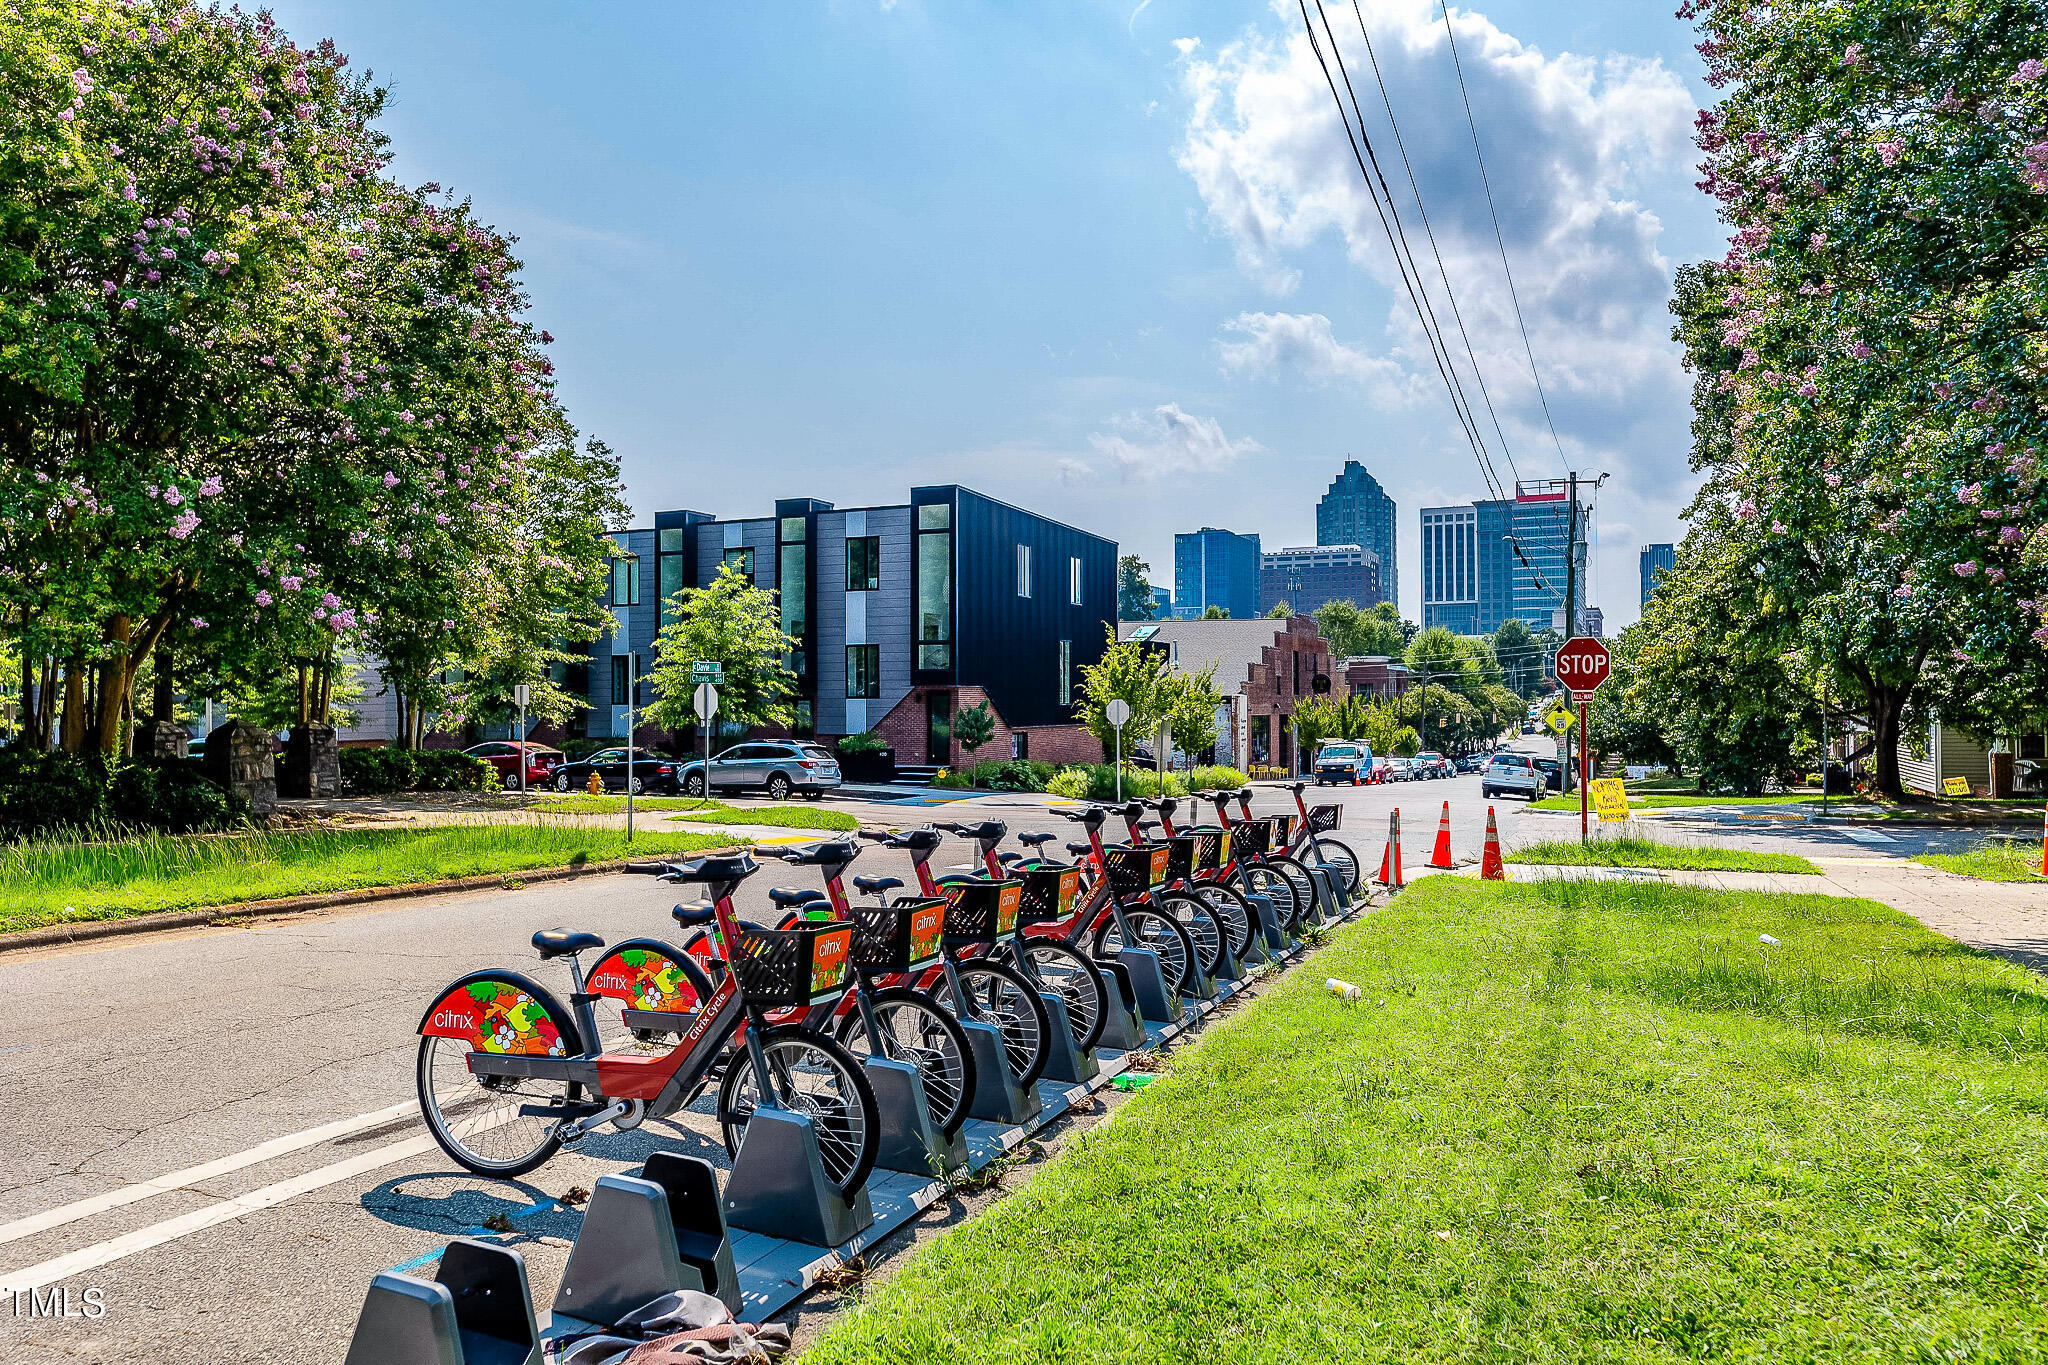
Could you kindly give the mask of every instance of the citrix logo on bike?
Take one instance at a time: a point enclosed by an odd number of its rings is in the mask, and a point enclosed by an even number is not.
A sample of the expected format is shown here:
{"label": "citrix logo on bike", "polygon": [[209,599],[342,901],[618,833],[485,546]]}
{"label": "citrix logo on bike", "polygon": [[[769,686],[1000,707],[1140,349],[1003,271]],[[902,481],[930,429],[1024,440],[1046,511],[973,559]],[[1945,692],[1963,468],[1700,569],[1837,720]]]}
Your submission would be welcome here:
{"label": "citrix logo on bike", "polygon": [[845,966],[850,953],[851,928],[838,932],[820,934],[814,941],[812,991],[818,993],[832,989],[843,979]]}
{"label": "citrix logo on bike", "polygon": [[422,1034],[468,1040],[477,1049],[497,1054],[562,1056],[564,1051],[559,1027],[537,1000],[509,983],[488,980],[471,982],[452,990],[431,1010]]}

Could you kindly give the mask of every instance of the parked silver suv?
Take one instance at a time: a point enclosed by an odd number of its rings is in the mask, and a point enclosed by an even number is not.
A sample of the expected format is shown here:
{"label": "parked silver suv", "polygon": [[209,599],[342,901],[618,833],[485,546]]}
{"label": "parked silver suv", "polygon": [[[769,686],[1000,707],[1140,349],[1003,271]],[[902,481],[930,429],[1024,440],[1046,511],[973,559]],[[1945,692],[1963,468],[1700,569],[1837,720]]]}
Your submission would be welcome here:
{"label": "parked silver suv", "polygon": [[1495,755],[1481,773],[1483,799],[1491,799],[1498,795],[1516,794],[1533,801],[1541,797],[1547,784],[1543,773],[1539,771],[1529,756],[1516,753],[1501,753]]}

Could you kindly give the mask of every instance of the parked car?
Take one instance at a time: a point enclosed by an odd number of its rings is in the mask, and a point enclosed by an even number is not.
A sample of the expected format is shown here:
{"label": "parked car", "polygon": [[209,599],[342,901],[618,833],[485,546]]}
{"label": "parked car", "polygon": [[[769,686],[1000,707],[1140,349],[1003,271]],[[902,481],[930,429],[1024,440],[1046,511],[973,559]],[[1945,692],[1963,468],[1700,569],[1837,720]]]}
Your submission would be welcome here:
{"label": "parked car", "polygon": [[1454,760],[1455,771],[1461,774],[1480,772],[1484,769],[1488,755],[1469,754],[1460,756]]}
{"label": "parked car", "polygon": [[1564,771],[1562,764],[1554,757],[1537,756],[1532,759],[1537,769],[1543,773],[1551,790],[1563,792]]}
{"label": "parked car", "polygon": [[[597,774],[605,791],[626,791],[628,783],[626,747],[618,746],[598,751],[580,760],[562,763],[552,770],[552,784],[556,791],[568,792],[586,789],[592,772]],[[631,790],[634,795],[653,793],[677,794],[681,789],[681,764],[673,758],[637,748],[633,755]]]}
{"label": "parked car", "polygon": [[470,747],[464,752],[489,761],[499,774],[500,784],[507,790],[518,790],[520,786],[520,756],[523,749],[526,759],[525,786],[529,789],[553,786],[555,769],[567,759],[561,751],[529,742],[506,741],[481,743]]}
{"label": "parked car", "polygon": [[1389,765],[1387,780],[1397,782],[1404,782],[1416,780],[1416,775],[1412,759],[1396,756],[1388,760]]}
{"label": "parked car", "polygon": [[1495,755],[1482,774],[1482,799],[1492,799],[1499,795],[1516,794],[1534,802],[1543,794],[1544,777],[1529,757],[1521,754],[1504,753]]}
{"label": "parked car", "polygon": [[1420,776],[1432,780],[1450,776],[1454,771],[1449,761],[1442,754],[1432,751],[1425,751],[1417,756],[1414,762]]}
{"label": "parked car", "polygon": [[[797,789],[812,793],[840,786],[843,778],[836,758],[822,746],[808,741],[780,740],[738,743],[711,760],[711,786],[714,791],[760,788],[772,799],[783,800]],[[679,772],[683,791],[693,796],[704,793],[702,759],[689,761]]]}
{"label": "parked car", "polygon": [[1370,760],[1369,767],[1368,780],[1376,782],[1384,782],[1393,780],[1392,774],[1391,759],[1385,756],[1376,756]]}
{"label": "parked car", "polygon": [[1358,785],[1374,763],[1370,747],[1358,741],[1325,741],[1316,752],[1314,771],[1318,786],[1334,783]]}

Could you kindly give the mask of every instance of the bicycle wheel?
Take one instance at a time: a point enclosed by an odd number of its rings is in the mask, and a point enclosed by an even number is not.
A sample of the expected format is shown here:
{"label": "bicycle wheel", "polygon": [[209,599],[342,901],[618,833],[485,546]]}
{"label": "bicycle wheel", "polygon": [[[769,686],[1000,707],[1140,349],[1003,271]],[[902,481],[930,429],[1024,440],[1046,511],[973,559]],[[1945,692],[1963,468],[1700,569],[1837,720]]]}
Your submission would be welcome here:
{"label": "bicycle wheel", "polygon": [[1297,925],[1301,914],[1293,886],[1284,875],[1263,863],[1255,863],[1242,866],[1239,873],[1245,894],[1265,896],[1271,900],[1280,925],[1291,929]]}
{"label": "bicycle wheel", "polygon": [[[555,1120],[519,1112],[524,1105],[558,1108],[580,1098],[581,1087],[566,1081],[505,1077],[478,1077],[470,1071],[466,1060],[473,1047],[467,1039],[427,1036],[420,1039],[416,1071],[416,1085],[422,1114],[433,1137],[447,1155],[467,1170],[486,1177],[511,1178],[530,1172],[550,1159],[561,1147]],[[571,1042],[570,1052],[581,1053],[580,1042]]]}
{"label": "bicycle wheel", "polygon": [[[956,1021],[923,992],[905,988],[877,990],[870,1001],[881,1034],[879,1051],[887,1058],[917,1067],[935,1125],[950,1137],[965,1118],[975,1089],[974,1063],[966,1036]],[[837,1040],[856,1058],[873,1052],[863,1014],[857,1007],[839,1018]]]}
{"label": "bicycle wheel", "polygon": [[1298,917],[1305,917],[1319,905],[1318,887],[1315,879],[1304,863],[1291,855],[1279,854],[1270,857],[1267,862],[1285,878],[1294,891]]}
{"label": "bicycle wheel", "polygon": [[1159,894],[1157,900],[1160,908],[1177,920],[1196,946],[1197,958],[1205,973],[1214,973],[1221,965],[1227,932],[1205,900],[1189,892],[1173,891]]}
{"label": "bicycle wheel", "polygon": [[1228,932],[1234,956],[1242,959],[1250,952],[1256,928],[1250,906],[1234,888],[1216,882],[1194,883],[1193,891],[1207,902],[1212,912]]}
{"label": "bicycle wheel", "polygon": [[1361,876],[1361,864],[1352,849],[1340,840],[1326,835],[1317,835],[1314,846],[1323,863],[1336,871],[1348,894],[1356,895],[1359,889]]}
{"label": "bicycle wheel", "polygon": [[[1019,1086],[1030,1087],[1043,1072],[1049,1053],[1050,1019],[1034,987],[1018,970],[1006,964],[984,958],[958,963],[956,970],[973,1015],[996,1026],[1002,1035],[1007,1063]],[[929,993],[943,1007],[962,1018],[945,976],[941,974]]]}
{"label": "bicycle wheel", "polygon": [[1063,939],[1027,936],[1020,942],[1028,971],[1042,987],[1058,992],[1065,1000],[1069,1024],[1077,1051],[1085,1051],[1099,1041],[1107,1016],[1109,1001],[1107,984],[1089,956]]}
{"label": "bicycle wheel", "polygon": [[1097,957],[1114,961],[1119,950],[1125,946],[1151,948],[1158,956],[1168,988],[1177,995],[1190,985],[1197,948],[1179,921],[1156,910],[1139,906],[1123,912],[1134,941],[1125,943],[1114,915],[1105,918],[1094,934],[1093,949]]}
{"label": "bicycle wheel", "polygon": [[[841,1195],[850,1195],[862,1185],[873,1167],[879,1148],[878,1106],[872,1088],[858,1062],[832,1038],[802,1025],[770,1028],[761,1039],[778,1107],[811,1117],[826,1177]],[[729,1154],[738,1155],[748,1122],[760,1101],[755,1074],[742,1041],[729,1059],[717,1098],[717,1112]]]}

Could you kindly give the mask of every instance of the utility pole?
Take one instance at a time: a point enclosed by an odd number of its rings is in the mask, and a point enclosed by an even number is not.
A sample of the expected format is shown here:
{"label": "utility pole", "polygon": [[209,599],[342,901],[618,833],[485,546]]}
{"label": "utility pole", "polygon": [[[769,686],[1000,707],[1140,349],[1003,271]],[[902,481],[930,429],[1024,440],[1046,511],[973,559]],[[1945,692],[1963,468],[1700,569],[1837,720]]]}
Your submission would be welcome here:
{"label": "utility pole", "polygon": [[[1564,637],[1567,642],[1576,637],[1578,625],[1574,606],[1577,584],[1577,561],[1579,530],[1577,500],[1578,475],[1574,471],[1568,473],[1568,531],[1565,561],[1566,574],[1564,600]],[[1563,792],[1573,791],[1572,732],[1568,730],[1565,736],[1562,766]],[[1580,733],[1576,742],[1583,748],[1584,736]]]}

